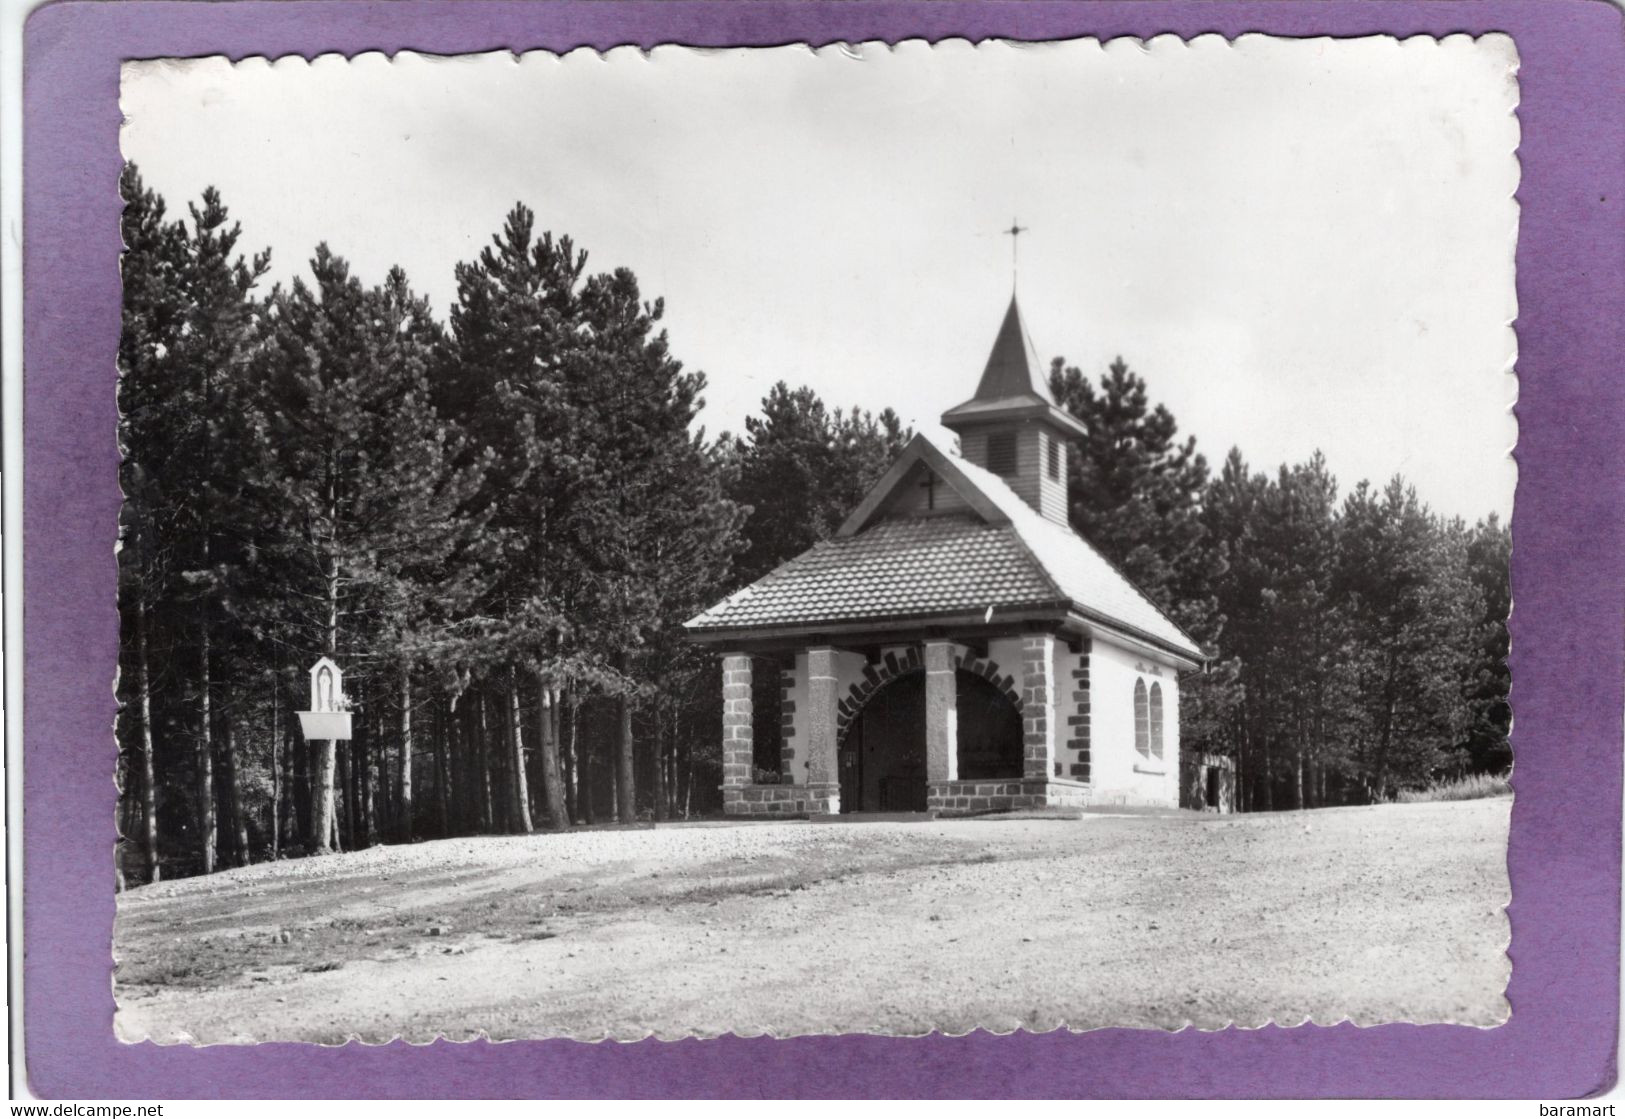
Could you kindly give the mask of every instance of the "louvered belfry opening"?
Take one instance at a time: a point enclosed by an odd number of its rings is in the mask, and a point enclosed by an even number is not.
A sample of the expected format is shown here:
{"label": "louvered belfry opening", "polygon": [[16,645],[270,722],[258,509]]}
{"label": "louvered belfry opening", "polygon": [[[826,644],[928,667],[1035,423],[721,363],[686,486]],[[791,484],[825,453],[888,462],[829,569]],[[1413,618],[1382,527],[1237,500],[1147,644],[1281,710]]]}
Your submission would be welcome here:
{"label": "louvered belfry opening", "polygon": [[1003,431],[989,433],[986,438],[986,468],[995,474],[1005,478],[1015,477],[1017,473],[1017,453],[1016,436],[1014,432]]}

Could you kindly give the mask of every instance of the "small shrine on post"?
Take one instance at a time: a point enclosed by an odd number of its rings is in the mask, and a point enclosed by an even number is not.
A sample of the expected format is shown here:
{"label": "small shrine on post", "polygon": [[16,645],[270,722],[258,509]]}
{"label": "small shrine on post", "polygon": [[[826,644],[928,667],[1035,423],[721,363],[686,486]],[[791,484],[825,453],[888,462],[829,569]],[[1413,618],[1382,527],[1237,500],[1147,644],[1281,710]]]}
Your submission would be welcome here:
{"label": "small shrine on post", "polygon": [[347,740],[351,738],[351,715],[348,702],[343,690],[343,673],[337,664],[324,655],[309,669],[310,683],[310,710],[297,712],[301,723],[301,728],[307,740]]}
{"label": "small shrine on post", "polygon": [[[957,455],[919,434],[832,536],[685,623],[690,639],[716,649],[723,657],[723,798],[728,814],[770,816],[931,810],[942,814],[1097,803],[1178,805],[1180,782],[1178,720],[1180,674],[1202,667],[1200,647],[1069,526],[1067,455],[1086,429],[1055,404],[1013,296],[973,396],[941,417],[960,440]],[[756,742],[752,687],[762,671],[778,678],[781,714],[777,743]]]}

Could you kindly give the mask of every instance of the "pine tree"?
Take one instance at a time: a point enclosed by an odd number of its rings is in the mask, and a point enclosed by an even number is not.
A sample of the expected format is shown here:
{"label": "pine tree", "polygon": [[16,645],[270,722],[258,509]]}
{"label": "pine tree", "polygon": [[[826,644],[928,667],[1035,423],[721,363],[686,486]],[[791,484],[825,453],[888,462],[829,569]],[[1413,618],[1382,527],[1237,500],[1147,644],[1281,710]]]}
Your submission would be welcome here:
{"label": "pine tree", "polygon": [[1459,554],[1454,554],[1448,535],[1418,500],[1414,490],[1396,475],[1380,493],[1362,482],[1347,498],[1343,506],[1339,585],[1347,599],[1353,635],[1359,711],[1357,747],[1360,769],[1373,799],[1384,799],[1399,787],[1425,785],[1465,731],[1467,720],[1458,664],[1461,650],[1470,647],[1472,630],[1482,610]]}
{"label": "pine tree", "polygon": [[[152,467],[161,462],[166,435],[176,420],[165,390],[169,354],[178,346],[186,309],[179,274],[185,262],[185,227],[165,220],[165,202],[144,185],[135,164],[127,164],[121,176],[125,254],[122,264],[124,291],[119,351],[121,483],[126,499],[120,522],[121,680],[134,687],[133,707],[126,705],[118,727],[122,753],[139,753],[138,765],[126,769],[139,775],[140,812],[126,811],[126,818],[139,817],[143,860],[148,882],[161,879],[158,828],[156,741],[153,718],[152,676],[154,613],[172,590],[173,559],[162,518],[174,515],[171,496]],[[130,718],[138,720],[138,746],[131,747]]]}
{"label": "pine tree", "polygon": [[[716,460],[690,431],[702,404],[704,374],[685,371],[669,352],[661,300],[644,302],[632,272],[622,269],[589,278],[581,293],[582,324],[569,357],[570,383],[578,392],[576,412],[583,423],[583,460],[591,466],[583,477],[578,504],[567,531],[579,553],[598,574],[581,603],[593,620],[588,647],[618,675],[617,814],[624,823],[637,816],[634,726],[637,706],[651,699],[647,652],[652,644],[671,646],[677,626],[700,607],[696,595],[717,587],[730,565],[739,513],[723,493]],[[685,587],[673,586],[673,569],[686,573]]]}
{"label": "pine tree", "polygon": [[[712,584],[732,551],[734,514],[716,482],[719,463],[690,429],[701,406],[704,376],[686,372],[668,351],[661,301],[645,302],[630,270],[585,277],[586,256],[567,237],[535,236],[532,212],[518,205],[477,261],[461,265],[442,391],[499,453],[491,482],[497,522],[512,533],[494,608],[500,660],[525,668],[534,681],[541,771],[549,821],[559,827],[567,820],[556,713],[562,691],[589,688],[613,694],[619,706],[616,757],[617,812],[624,821],[635,816],[635,704],[651,690],[638,671],[644,648],[682,619],[693,600],[670,592],[679,578],[691,593]],[[514,781],[523,781],[522,758],[515,754]],[[523,722],[515,717],[511,733],[518,742]]]}
{"label": "pine tree", "polygon": [[889,408],[875,416],[859,410],[830,412],[810,387],[792,390],[781,380],[762,401],[762,416],[747,418],[745,436],[734,442],[735,478],[729,490],[733,501],[750,508],[746,525],[746,548],[735,565],[739,582],[748,583],[834,533],[913,436]]}
{"label": "pine tree", "polygon": [[1078,370],[1057,357],[1052,365],[1050,387],[1058,402],[1088,430],[1070,458],[1070,518],[1074,527],[1166,611],[1192,610],[1207,601],[1215,560],[1198,509],[1209,478],[1205,458],[1197,452],[1194,436],[1178,442],[1178,425],[1166,407],[1150,403],[1146,382],[1118,357],[1096,387]]}
{"label": "pine tree", "polygon": [[[358,687],[369,678],[396,682],[456,639],[455,625],[481,587],[476,572],[483,517],[473,505],[485,465],[480,456],[463,456],[463,436],[431,404],[428,371],[439,333],[424,301],[412,293],[401,270],[393,269],[382,286],[368,289],[323,244],[311,262],[313,287],[300,280],[273,295],[268,311],[275,326],[256,364],[256,474],[247,484],[265,540],[259,551],[261,584],[288,606],[284,643],[302,656],[327,655],[343,663]],[[312,844],[318,852],[330,849],[335,828],[336,745],[329,740],[319,753]],[[360,801],[349,812],[352,822],[366,810]],[[365,769],[355,775],[366,786]]]}
{"label": "pine tree", "polygon": [[153,594],[163,594],[165,611],[180,627],[173,649],[192,651],[192,664],[182,670],[195,684],[188,704],[196,714],[194,808],[199,836],[199,864],[206,874],[216,867],[218,823],[215,753],[231,743],[217,745],[214,725],[216,713],[215,630],[226,621],[233,573],[230,541],[223,535],[224,485],[230,478],[236,446],[228,433],[235,419],[230,399],[257,338],[252,290],[269,267],[268,252],[246,259],[235,252],[241,233],[212,187],[189,210],[190,223],[165,221],[163,203],[143,187],[138,171],[129,165],[121,182],[128,206],[124,229],[133,255],[127,262],[126,316],[120,344],[124,477],[139,508],[126,519],[133,532],[130,562],[146,576],[126,586],[139,589],[139,611],[150,621]]}
{"label": "pine tree", "polygon": [[[1050,389],[1058,403],[1088,430],[1068,458],[1071,527],[1097,548],[1173,620],[1210,653],[1221,649],[1227,620],[1214,595],[1215,581],[1224,574],[1224,553],[1201,514],[1208,482],[1208,467],[1192,436],[1179,442],[1177,422],[1165,406],[1151,404],[1147,385],[1119,356],[1096,385],[1060,357],[1051,362]],[[1230,752],[1235,748],[1228,732],[1241,697],[1240,666],[1232,659],[1219,655],[1202,674],[1188,676],[1181,682],[1180,727],[1182,749]]]}
{"label": "pine tree", "polygon": [[[486,627],[481,654],[466,659],[464,676],[508,676],[508,669],[522,665],[538,689],[537,703],[546,708],[560,688],[593,683],[607,674],[578,644],[577,608],[594,574],[581,564],[568,532],[590,472],[578,391],[569,383],[570,353],[577,344],[580,318],[579,283],[587,260],[567,238],[533,237],[534,215],[520,204],[476,260],[457,265],[458,299],[450,314],[451,328],[437,367],[436,400],[494,454],[484,487],[502,548],[494,559],[491,593],[482,608]],[[538,735],[547,819],[554,828],[567,824],[556,735]],[[529,820],[521,816],[514,824],[528,831]],[[516,781],[522,778],[523,766],[511,766]]]}
{"label": "pine tree", "polygon": [[1464,656],[1464,693],[1470,716],[1463,743],[1467,765],[1476,772],[1504,772],[1513,760],[1508,738],[1511,724],[1508,621],[1511,607],[1510,584],[1510,535],[1494,514],[1474,527],[1466,539],[1464,560],[1468,575],[1477,590],[1482,607],[1468,650]]}
{"label": "pine tree", "polygon": [[1282,469],[1259,503],[1246,562],[1255,567],[1260,590],[1258,628],[1265,640],[1248,650],[1246,665],[1257,682],[1257,703],[1270,728],[1263,742],[1287,779],[1289,807],[1306,808],[1321,786],[1316,776],[1344,766],[1348,646],[1345,621],[1334,596],[1338,554],[1336,515],[1337,486],[1318,451],[1307,463]]}

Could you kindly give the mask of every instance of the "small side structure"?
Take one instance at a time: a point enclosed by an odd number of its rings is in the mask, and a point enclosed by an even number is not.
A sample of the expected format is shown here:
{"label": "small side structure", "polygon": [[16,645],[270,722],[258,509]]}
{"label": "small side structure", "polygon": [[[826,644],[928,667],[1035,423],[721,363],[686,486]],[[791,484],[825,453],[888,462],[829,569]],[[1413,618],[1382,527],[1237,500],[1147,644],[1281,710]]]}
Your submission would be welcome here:
{"label": "small side structure", "polygon": [[1229,813],[1234,811],[1235,778],[1234,759],[1229,756],[1203,753],[1188,753],[1181,756],[1181,792],[1180,807],[1201,811]]}
{"label": "small side structure", "polygon": [[[1067,454],[1085,429],[1052,400],[1013,298],[974,397],[944,414],[942,422],[959,436],[963,458],[917,435],[836,534],[686,623],[688,635],[723,655],[723,794],[726,813],[744,816],[828,815],[839,812],[932,811],[946,814],[1099,803],[1175,806],[1180,802],[1179,674],[1202,666],[1204,651],[1069,526]],[[752,684],[763,671],[777,674],[782,696],[778,784],[755,784]]]}

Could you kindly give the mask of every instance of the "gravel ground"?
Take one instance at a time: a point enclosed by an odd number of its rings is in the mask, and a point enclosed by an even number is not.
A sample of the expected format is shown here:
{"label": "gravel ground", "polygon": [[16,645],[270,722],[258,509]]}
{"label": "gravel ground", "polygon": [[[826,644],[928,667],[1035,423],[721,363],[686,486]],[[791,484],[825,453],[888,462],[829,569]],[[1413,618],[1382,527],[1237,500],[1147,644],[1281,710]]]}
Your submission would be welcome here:
{"label": "gravel ground", "polygon": [[877,823],[717,824],[441,841],[257,866],[123,893],[115,931],[117,1030],[126,1041],[219,1042],[572,1037],[583,1039],[862,1032],[893,1034],[1130,1026],[1170,1029],[1341,1021],[1500,1024],[1508,1014],[1505,847],[1510,799],[1227,817],[1180,815]]}

